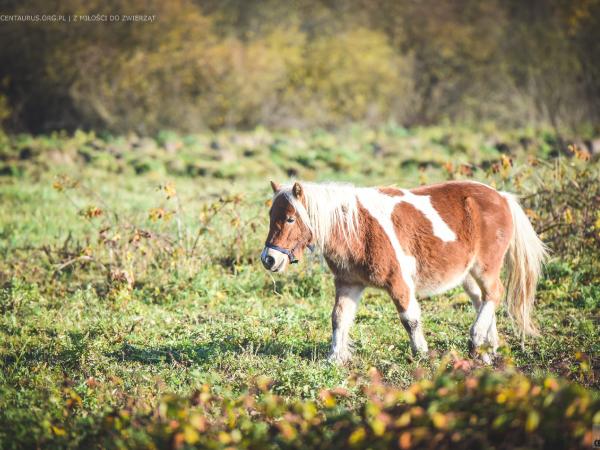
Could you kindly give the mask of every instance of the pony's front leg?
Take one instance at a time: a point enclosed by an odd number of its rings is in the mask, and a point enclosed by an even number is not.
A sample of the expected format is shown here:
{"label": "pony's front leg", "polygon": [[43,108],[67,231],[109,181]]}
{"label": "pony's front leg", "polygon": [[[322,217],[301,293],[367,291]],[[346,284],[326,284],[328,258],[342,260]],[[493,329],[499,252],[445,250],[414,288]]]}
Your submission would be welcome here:
{"label": "pony's front leg", "polygon": [[425,354],[428,352],[428,346],[424,336],[421,317],[421,310],[414,293],[405,283],[398,283],[398,285],[393,287],[389,290],[392,298],[399,313],[401,322],[409,335],[411,349],[414,355]]}
{"label": "pony's front leg", "polygon": [[336,290],[336,296],[335,305],[332,312],[332,326],[333,330],[331,352],[328,360],[338,364],[345,364],[351,357],[351,353],[349,331],[353,323],[364,286],[346,283],[336,280],[335,286]]}

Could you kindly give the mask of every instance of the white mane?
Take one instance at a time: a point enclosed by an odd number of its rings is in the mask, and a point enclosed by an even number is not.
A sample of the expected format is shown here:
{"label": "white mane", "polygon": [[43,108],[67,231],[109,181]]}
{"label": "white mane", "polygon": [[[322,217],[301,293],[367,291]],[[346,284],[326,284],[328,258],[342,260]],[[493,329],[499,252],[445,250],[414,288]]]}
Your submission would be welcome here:
{"label": "white mane", "polygon": [[274,196],[284,195],[297,212],[303,223],[309,227],[313,235],[316,245],[323,249],[334,230],[339,230],[348,241],[357,233],[358,223],[357,188],[350,184],[334,183],[326,183],[322,184],[303,182],[301,183],[305,205],[297,199],[292,192],[293,184],[283,186]]}

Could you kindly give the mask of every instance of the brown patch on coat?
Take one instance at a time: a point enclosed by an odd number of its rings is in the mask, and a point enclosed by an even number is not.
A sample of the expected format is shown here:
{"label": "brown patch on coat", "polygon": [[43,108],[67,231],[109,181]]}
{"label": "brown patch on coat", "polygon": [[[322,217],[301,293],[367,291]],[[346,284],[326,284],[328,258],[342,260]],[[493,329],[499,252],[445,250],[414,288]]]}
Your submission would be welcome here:
{"label": "brown patch on coat", "polygon": [[404,196],[404,194],[401,189],[390,186],[386,187],[383,187],[377,188],[378,191],[386,195],[391,196]]}

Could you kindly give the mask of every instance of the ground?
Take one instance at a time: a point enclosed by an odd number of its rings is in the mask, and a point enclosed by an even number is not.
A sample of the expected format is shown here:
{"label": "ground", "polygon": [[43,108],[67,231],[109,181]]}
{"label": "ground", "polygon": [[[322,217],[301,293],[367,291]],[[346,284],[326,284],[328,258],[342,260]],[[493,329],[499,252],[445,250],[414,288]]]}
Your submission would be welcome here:
{"label": "ground", "polygon": [[[433,355],[415,360],[410,354],[408,339],[390,299],[382,291],[366,290],[353,330],[354,356],[348,367],[338,367],[327,362],[334,283],[320,255],[314,253],[284,275],[272,276],[261,267],[259,257],[268,228],[269,179],[346,180],[362,185],[396,184],[405,187],[453,178],[473,178],[525,196],[524,203],[534,224],[553,251],[540,287],[534,316],[542,335],[522,344],[504,310],[499,313],[499,331],[504,344],[498,370],[509,364],[533,378],[554,374],[598,391],[598,269],[600,218],[592,203],[599,198],[598,165],[583,154],[566,155],[556,151],[551,135],[524,130],[507,133],[444,128],[409,130],[391,126],[375,130],[355,126],[338,132],[229,132],[191,136],[162,133],[155,139],[87,133],[2,137],[0,188],[0,282],[0,436],[6,448],[43,443],[70,432],[68,445],[77,447],[109,412],[127,407],[135,411],[155,407],[167,392],[187,397],[207,384],[216,395],[231,397],[247,391],[259,376],[271,378],[270,390],[288,400],[317,398],[323,388],[348,387],[347,408],[359,408],[365,397],[356,381],[375,367],[386,384],[404,389],[419,379],[434,376],[445,354],[467,359],[468,330],[475,316],[468,298],[460,288],[422,301],[425,334]],[[65,391],[76,394],[77,413],[65,413]],[[527,150],[518,145],[520,135],[529,137]]]}

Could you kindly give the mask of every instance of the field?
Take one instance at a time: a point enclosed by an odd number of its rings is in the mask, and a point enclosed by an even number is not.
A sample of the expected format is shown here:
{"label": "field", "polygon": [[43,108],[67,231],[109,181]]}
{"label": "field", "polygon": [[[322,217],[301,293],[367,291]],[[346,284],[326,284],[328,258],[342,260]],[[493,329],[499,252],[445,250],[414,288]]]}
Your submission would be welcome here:
{"label": "field", "polygon": [[[382,446],[433,445],[437,448],[484,443],[494,434],[457,434],[463,420],[451,415],[468,380],[493,381],[479,393],[493,406],[470,415],[486,420],[470,422],[472,430],[485,430],[491,420],[499,432],[519,429],[505,443],[539,448],[549,444],[559,423],[568,429],[556,446],[590,447],[592,415],[599,409],[600,203],[600,164],[578,148],[560,152],[551,133],[438,127],[409,130],[391,125],[379,128],[349,127],[336,131],[274,133],[261,128],[251,131],[183,136],[163,131],[155,139],[82,133],[0,137],[0,448],[69,447],[179,447],[189,445],[254,447],[269,435],[271,446],[301,448],[303,443],[359,446],[380,437]],[[534,225],[552,251],[539,291],[534,315],[542,334],[522,344],[504,310],[498,314],[503,353],[492,374],[467,358],[467,332],[475,317],[467,296],[459,289],[422,301],[426,337],[433,352],[429,358],[414,359],[392,303],[383,292],[367,290],[352,332],[356,354],[347,368],[327,363],[333,295],[333,281],[320,255],[312,254],[285,275],[274,277],[263,270],[259,258],[268,227],[269,180],[284,181],[292,178],[308,180],[341,180],[363,185],[396,184],[404,188],[448,179],[472,178],[520,194]],[[396,403],[422,406],[420,433],[396,433],[387,418],[405,413],[375,399],[392,392]],[[430,427],[439,440],[419,441]],[[340,426],[323,427],[334,415]],[[438,409],[431,410],[432,397],[438,395]],[[569,398],[576,404],[569,416]],[[473,393],[474,404],[484,400]]]}

